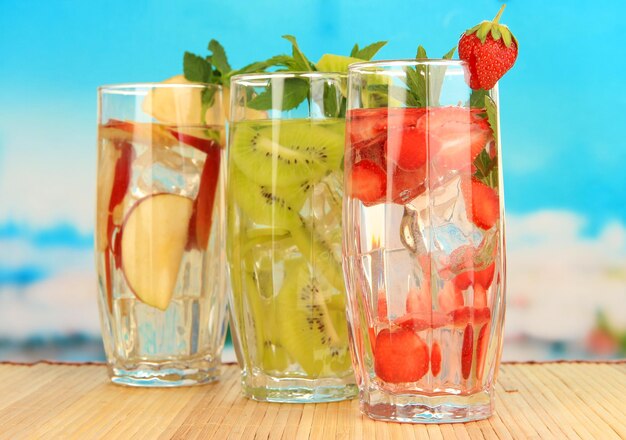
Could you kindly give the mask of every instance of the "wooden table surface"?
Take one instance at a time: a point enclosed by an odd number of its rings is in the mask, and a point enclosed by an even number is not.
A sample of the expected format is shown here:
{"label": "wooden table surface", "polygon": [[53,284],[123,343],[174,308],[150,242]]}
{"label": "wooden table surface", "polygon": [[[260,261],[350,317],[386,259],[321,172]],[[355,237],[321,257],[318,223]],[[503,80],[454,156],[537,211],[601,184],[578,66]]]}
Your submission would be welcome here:
{"label": "wooden table surface", "polygon": [[358,439],[552,439],[626,439],[626,361],[610,363],[568,363],[502,364],[497,390],[496,414],[489,419],[465,424],[421,425],[375,422],[359,414],[358,400],[336,403],[303,405],[258,403],[240,396],[239,371],[235,365],[225,365],[221,382],[205,386],[173,389],[150,389],[128,388],[109,384],[103,364],[56,364],[44,362],[32,365],[0,363],[0,439],[30,438],[75,439],[105,438],[110,439]]}

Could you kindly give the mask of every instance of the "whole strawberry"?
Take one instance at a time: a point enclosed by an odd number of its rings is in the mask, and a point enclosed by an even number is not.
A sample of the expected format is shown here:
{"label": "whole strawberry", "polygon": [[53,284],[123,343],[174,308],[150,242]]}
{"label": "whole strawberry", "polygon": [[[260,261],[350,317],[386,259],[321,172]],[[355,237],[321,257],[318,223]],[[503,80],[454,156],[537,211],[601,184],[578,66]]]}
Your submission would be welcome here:
{"label": "whole strawberry", "polygon": [[516,60],[518,52],[518,42],[507,26],[498,23],[506,5],[503,5],[493,21],[485,21],[466,31],[461,37],[458,44],[459,58],[467,62],[469,67],[469,84],[472,89],[483,89],[487,90],[493,88],[498,80],[512,67]]}

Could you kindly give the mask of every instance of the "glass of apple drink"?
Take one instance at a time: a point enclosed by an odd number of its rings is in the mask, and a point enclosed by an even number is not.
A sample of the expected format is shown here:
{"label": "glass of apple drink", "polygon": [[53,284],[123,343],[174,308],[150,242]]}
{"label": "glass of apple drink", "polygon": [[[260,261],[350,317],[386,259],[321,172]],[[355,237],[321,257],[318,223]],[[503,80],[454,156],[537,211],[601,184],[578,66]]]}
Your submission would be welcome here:
{"label": "glass of apple drink", "polygon": [[220,170],[223,165],[224,124],[220,86],[196,84],[136,84],[99,87],[96,259],[100,295],[99,302],[104,344],[111,380],[115,383],[138,386],[175,386],[205,383],[218,378],[226,327],[226,269],[224,245],[224,186]]}
{"label": "glass of apple drink", "polygon": [[277,73],[238,75],[231,80],[231,121],[228,152],[227,226],[228,256],[232,288],[230,307],[235,348],[242,371],[243,395],[256,400],[282,402],[320,402],[347,399],[356,395],[349,350],[343,275],[341,267],[341,228],[343,181],[343,157],[345,137],[345,74],[281,72]]}
{"label": "glass of apple drink", "polygon": [[362,412],[375,419],[405,422],[461,422],[489,417],[493,410],[494,388],[502,344],[504,305],[504,233],[498,126],[497,89],[473,91],[464,82],[464,62],[443,60],[412,60],[353,64],[350,68],[345,167],[344,230],[343,258],[347,284],[350,333]]}

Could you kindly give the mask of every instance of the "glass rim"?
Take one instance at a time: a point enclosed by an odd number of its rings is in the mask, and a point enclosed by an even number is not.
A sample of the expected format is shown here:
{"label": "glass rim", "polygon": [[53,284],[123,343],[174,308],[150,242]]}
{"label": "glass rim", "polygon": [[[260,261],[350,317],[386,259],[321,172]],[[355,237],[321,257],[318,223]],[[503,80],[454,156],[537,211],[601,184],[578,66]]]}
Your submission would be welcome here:
{"label": "glass rim", "polygon": [[155,82],[138,82],[134,83],[123,83],[102,85],[97,87],[97,91],[101,94],[107,93],[114,94],[127,94],[137,90],[148,90],[162,88],[185,88],[200,89],[213,88],[218,90],[222,90],[223,86],[219,84],[195,82],[191,83],[175,82],[171,83]]}
{"label": "glass rim", "polygon": [[347,79],[348,74],[343,72],[306,71],[281,71],[279,72],[269,72],[247,73],[238,74],[231,77],[231,84],[247,85],[249,86],[253,84],[243,84],[244,81],[263,80],[277,78],[282,78],[286,79],[291,78],[326,78]]}
{"label": "glass rim", "polygon": [[363,71],[369,71],[382,70],[387,67],[402,67],[422,65],[449,66],[460,66],[465,67],[468,63],[462,60],[457,60],[438,58],[427,59],[398,59],[382,60],[358,62],[348,65],[349,73]]}

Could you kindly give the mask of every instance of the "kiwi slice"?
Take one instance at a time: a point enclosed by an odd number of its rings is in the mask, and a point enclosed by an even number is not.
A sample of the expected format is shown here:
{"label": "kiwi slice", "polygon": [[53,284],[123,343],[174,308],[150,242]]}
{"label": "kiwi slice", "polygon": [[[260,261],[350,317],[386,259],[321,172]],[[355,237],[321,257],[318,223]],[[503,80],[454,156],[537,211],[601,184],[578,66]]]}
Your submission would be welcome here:
{"label": "kiwi slice", "polygon": [[[342,269],[341,262],[336,259],[330,247],[324,240],[302,217],[298,217],[300,223],[290,229],[291,238],[298,248],[301,253],[311,265],[328,284],[341,293],[345,292],[345,286]],[[338,304],[333,303],[333,308],[345,308],[345,303],[342,299],[343,295],[337,295],[341,297]]]}
{"label": "kiwi slice", "polygon": [[336,72],[347,73],[349,65],[354,63],[363,62],[364,60],[357,58],[351,57],[332,54],[323,54],[319,60],[316,64],[316,66],[319,71],[330,72]]}
{"label": "kiwi slice", "polygon": [[246,280],[246,294],[249,307],[249,312],[248,319],[250,319],[254,328],[256,348],[255,357],[256,361],[254,364],[258,366],[265,372],[280,375],[288,366],[290,362],[287,351],[282,346],[276,326],[277,319],[276,312],[272,299],[263,295],[268,294],[257,278],[255,273],[248,272],[245,274]]}
{"label": "kiwi slice", "polygon": [[258,225],[264,225],[277,228],[289,228],[298,222],[298,213],[307,198],[308,187],[283,188],[260,185],[247,178],[242,172],[235,167],[230,168],[229,193],[236,204],[247,218]]}
{"label": "kiwi slice", "polygon": [[311,378],[346,372],[350,367],[350,356],[348,346],[348,332],[345,314],[345,310],[339,311],[329,309],[328,302],[334,295],[327,294],[331,288],[311,274],[307,262],[302,259],[298,265],[288,272],[276,300],[278,309],[277,315],[282,344],[289,354]]}
{"label": "kiwi slice", "polygon": [[249,121],[237,123],[233,127],[230,153],[233,161],[246,177],[260,185],[289,186],[302,184],[304,179],[314,182],[330,170],[339,169],[344,151],[344,137],[324,127],[324,123],[305,119],[288,121],[250,122]]}
{"label": "kiwi slice", "polygon": [[[235,167],[231,167],[230,173],[229,192],[230,196],[248,219],[259,226],[264,225],[270,228],[263,228],[282,234],[287,231],[300,252],[328,283],[340,292],[344,292],[345,288],[341,263],[335,256],[331,249],[331,245],[315,229],[313,225],[303,219],[299,212],[306,201],[311,186],[304,188],[271,188],[257,184],[248,179]],[[344,308],[343,301],[337,304],[337,308]],[[255,241],[264,239],[255,236]],[[242,237],[244,244],[246,239]]]}

